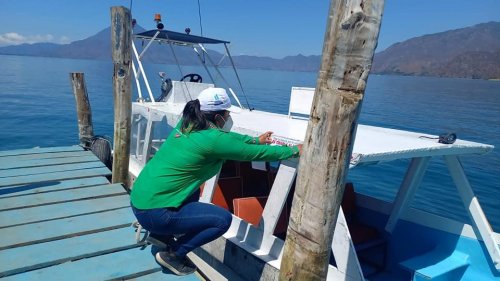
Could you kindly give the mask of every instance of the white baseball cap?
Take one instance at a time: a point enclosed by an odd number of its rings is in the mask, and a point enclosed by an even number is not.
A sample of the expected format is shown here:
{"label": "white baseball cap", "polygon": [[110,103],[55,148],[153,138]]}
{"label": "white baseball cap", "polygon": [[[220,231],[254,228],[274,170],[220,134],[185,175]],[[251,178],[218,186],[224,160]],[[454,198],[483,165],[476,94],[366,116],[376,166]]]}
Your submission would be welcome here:
{"label": "white baseball cap", "polygon": [[225,110],[237,113],[241,111],[241,108],[237,107],[231,105],[231,102],[227,93],[225,89],[221,88],[207,88],[200,93],[198,97],[200,104],[200,111],[221,111]]}

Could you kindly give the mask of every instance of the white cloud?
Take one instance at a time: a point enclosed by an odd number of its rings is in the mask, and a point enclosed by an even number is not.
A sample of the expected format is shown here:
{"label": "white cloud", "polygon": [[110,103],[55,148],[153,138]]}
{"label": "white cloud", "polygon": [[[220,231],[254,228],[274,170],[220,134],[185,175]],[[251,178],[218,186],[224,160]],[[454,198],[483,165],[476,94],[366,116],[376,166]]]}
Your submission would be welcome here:
{"label": "white cloud", "polygon": [[71,42],[70,38],[66,36],[61,36],[58,41],[61,44],[67,44]]}
{"label": "white cloud", "polygon": [[66,44],[70,42],[70,38],[66,36],[62,36],[56,39],[52,34],[38,35],[34,35],[24,36],[20,34],[13,32],[8,33],[0,34],[0,46],[14,45],[18,45],[26,43],[31,44],[35,43],[48,42],[53,43]]}

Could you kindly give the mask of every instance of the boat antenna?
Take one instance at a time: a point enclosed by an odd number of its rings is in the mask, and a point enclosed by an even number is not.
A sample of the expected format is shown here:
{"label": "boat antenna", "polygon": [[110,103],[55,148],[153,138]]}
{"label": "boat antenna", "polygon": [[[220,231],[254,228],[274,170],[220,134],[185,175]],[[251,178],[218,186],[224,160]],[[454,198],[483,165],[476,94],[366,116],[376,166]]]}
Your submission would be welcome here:
{"label": "boat antenna", "polygon": [[197,1],[198,5],[198,10],[199,20],[201,35],[203,38],[203,31],[202,22],[201,11],[200,0]]}
{"label": "boat antenna", "polygon": [[[198,6],[199,23],[200,27],[200,36],[203,37],[203,29],[202,22],[201,9],[200,0],[197,0]],[[205,53],[202,53],[202,62],[205,63]]]}

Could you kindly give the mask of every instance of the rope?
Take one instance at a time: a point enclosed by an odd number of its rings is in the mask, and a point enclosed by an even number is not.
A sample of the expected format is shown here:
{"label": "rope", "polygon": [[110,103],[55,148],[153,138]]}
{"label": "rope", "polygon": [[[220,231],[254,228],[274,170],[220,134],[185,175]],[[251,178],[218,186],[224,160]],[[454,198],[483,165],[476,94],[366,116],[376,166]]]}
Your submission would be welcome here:
{"label": "rope", "polygon": [[150,233],[146,230],[144,228],[144,236],[141,240],[141,233],[143,229],[141,225],[140,225],[138,221],[134,221],[131,226],[135,228],[136,228],[136,232],[135,237],[136,241],[138,244],[142,244],[145,243],[148,238]]}

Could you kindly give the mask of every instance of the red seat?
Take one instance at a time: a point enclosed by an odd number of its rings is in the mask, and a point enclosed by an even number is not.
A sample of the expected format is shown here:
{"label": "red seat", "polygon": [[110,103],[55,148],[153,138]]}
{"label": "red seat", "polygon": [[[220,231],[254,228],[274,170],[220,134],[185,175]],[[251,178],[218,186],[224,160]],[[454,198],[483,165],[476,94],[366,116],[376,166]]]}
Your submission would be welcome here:
{"label": "red seat", "polygon": [[[247,222],[252,224],[258,226],[262,217],[263,211],[268,198],[268,197],[263,196],[261,197],[252,197],[238,198],[233,200],[234,210],[234,214]],[[285,204],[284,210],[282,212],[279,218],[275,229],[273,234],[281,234],[286,232],[288,223],[288,206]]]}
{"label": "red seat", "polygon": [[[242,186],[240,177],[232,177],[228,178],[221,178],[216,185],[214,192],[213,198],[212,199],[212,203],[225,209],[233,212],[233,199],[238,198],[242,196]],[[203,186],[199,189],[202,189],[200,195],[203,191]]]}

